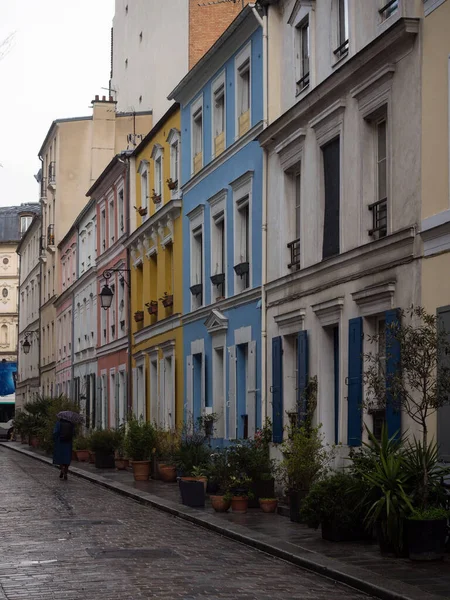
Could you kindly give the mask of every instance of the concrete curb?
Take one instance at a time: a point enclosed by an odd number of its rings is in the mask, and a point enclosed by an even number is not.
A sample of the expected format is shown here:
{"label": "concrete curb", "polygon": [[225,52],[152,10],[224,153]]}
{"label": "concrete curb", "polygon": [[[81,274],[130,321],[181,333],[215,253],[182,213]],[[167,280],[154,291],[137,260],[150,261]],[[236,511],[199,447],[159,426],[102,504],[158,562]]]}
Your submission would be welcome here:
{"label": "concrete curb", "polygon": [[[250,532],[248,528],[220,520],[212,514],[203,514],[196,510],[168,500],[164,500],[150,493],[134,489],[124,484],[112,482],[99,475],[94,475],[76,467],[71,467],[71,473],[81,478],[132,499],[142,504],[158,509],[196,525],[202,527],[273,556],[279,558],[303,568],[339,582],[382,600],[445,600],[445,597],[426,593],[420,589],[405,583],[385,578],[381,580],[380,575],[366,569],[345,564],[337,560],[284,541],[273,539],[265,534]],[[52,466],[51,459],[21,448],[11,446],[7,442],[0,445],[18,453]]]}

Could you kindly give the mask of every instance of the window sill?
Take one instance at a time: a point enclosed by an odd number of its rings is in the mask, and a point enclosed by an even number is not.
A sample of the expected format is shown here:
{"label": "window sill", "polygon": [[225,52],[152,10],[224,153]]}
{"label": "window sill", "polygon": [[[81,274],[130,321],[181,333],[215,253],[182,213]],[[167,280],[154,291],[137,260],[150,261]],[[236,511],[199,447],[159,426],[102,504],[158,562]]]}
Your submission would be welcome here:
{"label": "window sill", "polygon": [[303,87],[300,89],[296,89],[296,92],[295,97],[297,98],[304,94],[304,92],[308,90],[310,86],[309,82],[308,84]]}
{"label": "window sill", "polygon": [[347,51],[340,56],[341,57],[335,57],[334,55],[334,61],[332,65],[333,70],[334,69],[342,65],[349,57],[349,52],[347,49]]}

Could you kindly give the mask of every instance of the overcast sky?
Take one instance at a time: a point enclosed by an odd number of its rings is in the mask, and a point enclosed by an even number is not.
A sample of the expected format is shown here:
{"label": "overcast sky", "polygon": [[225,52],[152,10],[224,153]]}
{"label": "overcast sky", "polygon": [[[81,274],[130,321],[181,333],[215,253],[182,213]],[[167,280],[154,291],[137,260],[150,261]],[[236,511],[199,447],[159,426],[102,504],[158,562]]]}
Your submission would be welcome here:
{"label": "overcast sky", "polygon": [[0,205],[5,206],[38,201],[38,187],[34,177],[40,166],[37,154],[53,119],[91,115],[90,103],[96,94],[107,95],[107,91],[100,89],[108,86],[110,66],[110,32],[114,10],[114,0],[0,0],[0,42],[15,32],[12,44],[8,52],[0,61],[0,165]]}

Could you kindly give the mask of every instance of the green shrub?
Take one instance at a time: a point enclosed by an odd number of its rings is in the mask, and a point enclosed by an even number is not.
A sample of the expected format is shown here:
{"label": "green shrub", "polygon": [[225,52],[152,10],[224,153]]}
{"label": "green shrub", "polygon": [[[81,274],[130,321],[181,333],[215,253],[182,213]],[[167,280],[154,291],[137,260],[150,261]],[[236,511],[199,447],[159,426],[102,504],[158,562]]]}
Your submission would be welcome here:
{"label": "green shrub", "polygon": [[73,441],[73,449],[77,451],[89,450],[89,439],[84,436],[80,435],[76,437],[75,437]]}
{"label": "green shrub", "polygon": [[175,463],[178,469],[185,476],[190,476],[195,468],[207,469],[210,462],[211,451],[207,443],[207,439],[204,433],[197,428],[190,430],[190,426],[186,425],[182,433],[179,447],[175,456]]}
{"label": "green shrub", "polygon": [[118,449],[122,442],[122,436],[120,431],[109,429],[104,430],[98,430],[93,432],[88,439],[89,448],[94,452],[113,454]]}
{"label": "green shrub", "polygon": [[124,450],[126,454],[131,460],[138,461],[143,461],[150,460],[152,454],[154,450],[156,438],[155,429],[151,423],[131,418],[128,422],[126,435],[124,441]]}
{"label": "green shrub", "polygon": [[340,526],[348,530],[360,531],[363,527],[365,512],[361,500],[367,492],[367,487],[362,481],[347,473],[337,472],[313,484],[309,493],[302,504],[301,513],[302,520],[312,527],[316,528],[324,522],[338,521]]}
{"label": "green shrub", "polygon": [[411,520],[441,520],[449,518],[449,511],[442,508],[429,508],[427,509],[414,511],[409,518]]}

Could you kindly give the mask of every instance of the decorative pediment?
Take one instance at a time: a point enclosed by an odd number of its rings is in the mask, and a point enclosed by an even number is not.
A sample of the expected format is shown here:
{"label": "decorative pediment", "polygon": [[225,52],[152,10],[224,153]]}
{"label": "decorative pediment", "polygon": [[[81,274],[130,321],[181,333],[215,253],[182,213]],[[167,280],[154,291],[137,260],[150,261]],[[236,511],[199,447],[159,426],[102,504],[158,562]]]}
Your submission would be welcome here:
{"label": "decorative pediment", "polygon": [[396,286],[395,281],[389,281],[364,288],[356,292],[352,293],[352,298],[359,307],[361,316],[370,316],[382,313],[393,308],[394,304],[395,286]]}
{"label": "decorative pediment", "polygon": [[149,161],[145,160],[141,160],[139,164],[138,170],[138,174],[141,175],[145,172],[148,171],[149,165]]}
{"label": "decorative pediment", "polygon": [[[288,20],[288,24],[291,25],[295,24],[297,20],[302,18],[305,16],[303,12],[307,12],[315,6],[315,0],[297,0],[290,15]],[[302,10],[302,14],[300,14],[301,9],[307,9],[303,11]]]}
{"label": "decorative pediment", "polygon": [[151,158],[154,160],[160,155],[163,153],[163,148],[160,144],[156,143],[154,145],[152,149]]}
{"label": "decorative pediment", "polygon": [[172,128],[169,132],[167,139],[168,144],[171,145],[175,142],[180,139],[181,135],[180,131],[176,128]]}
{"label": "decorative pediment", "polygon": [[339,323],[344,304],[344,297],[339,297],[331,300],[316,304],[312,305],[312,309],[320,321],[321,325],[325,327]]}
{"label": "decorative pediment", "polygon": [[219,310],[213,309],[205,322],[205,326],[209,334],[214,334],[218,332],[226,331],[228,328],[228,320]]}

